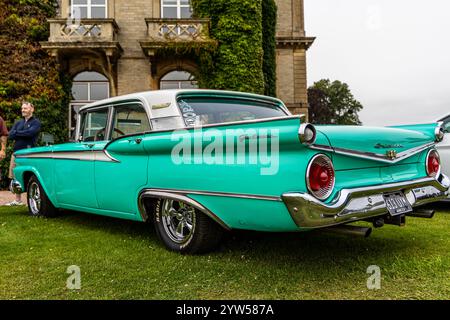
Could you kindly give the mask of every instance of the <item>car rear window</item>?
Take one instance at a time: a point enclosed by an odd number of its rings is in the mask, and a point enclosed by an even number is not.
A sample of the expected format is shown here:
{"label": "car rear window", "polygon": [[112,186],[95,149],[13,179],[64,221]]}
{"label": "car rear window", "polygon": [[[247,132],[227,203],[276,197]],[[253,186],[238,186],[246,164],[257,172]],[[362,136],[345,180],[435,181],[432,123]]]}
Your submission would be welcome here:
{"label": "car rear window", "polygon": [[244,99],[236,98],[223,98],[201,97],[183,97],[178,100],[178,105],[183,116],[186,126],[195,126],[242,121],[262,119],[288,116],[282,107],[270,101]]}

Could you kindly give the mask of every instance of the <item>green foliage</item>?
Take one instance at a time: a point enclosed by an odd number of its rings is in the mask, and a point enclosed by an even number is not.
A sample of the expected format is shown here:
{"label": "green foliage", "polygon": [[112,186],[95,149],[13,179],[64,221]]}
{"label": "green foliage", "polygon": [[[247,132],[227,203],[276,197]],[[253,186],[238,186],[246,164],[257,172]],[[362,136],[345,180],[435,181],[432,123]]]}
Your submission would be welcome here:
{"label": "green foliage", "polygon": [[260,93],[264,93],[263,54],[262,39],[262,0],[192,0],[192,6],[196,17],[211,19],[211,38],[218,40],[218,48],[213,53],[205,52],[200,57],[200,74],[198,79],[201,86],[213,89],[224,89]]}
{"label": "green foliage", "polygon": [[350,90],[348,85],[339,81],[331,81],[327,79],[324,79],[317,82],[311,87],[308,90],[308,101],[310,108],[310,117],[312,123],[321,124],[357,125],[361,124],[357,113],[362,110],[363,106],[360,102],[356,100]]}
{"label": "green foliage", "polygon": [[[42,123],[42,131],[55,135],[55,142],[62,142],[66,140],[68,135],[67,128],[67,106],[69,105],[71,84],[69,79],[59,73],[59,67],[54,58],[50,57],[39,45],[39,41],[45,40],[48,36],[48,29],[47,18],[52,17],[56,14],[56,0],[0,0],[0,113],[9,128],[21,117],[21,101],[26,100],[32,102],[35,106],[35,114]],[[7,160],[1,162],[2,178],[6,177],[13,142],[9,142]],[[2,179],[4,185],[6,181]]]}
{"label": "green foliage", "polygon": [[263,49],[264,53],[263,58],[263,69],[265,84],[264,94],[275,97],[276,95],[276,32],[277,10],[276,4],[274,0],[262,0],[262,21],[263,43]]}
{"label": "green foliage", "polygon": [[[310,300],[325,299],[329,300],[420,299],[440,299],[448,301],[450,296],[450,210],[443,204],[432,219],[409,218],[405,229],[388,225],[375,230],[369,239],[322,232],[280,233],[264,233],[234,232],[216,251],[206,255],[181,255],[166,250],[148,224],[74,212],[54,219],[39,219],[28,216],[25,208],[0,207],[0,275],[0,299],[62,299],[66,300],[95,299],[155,299],[198,300],[215,299],[246,300]],[[81,266],[81,290],[66,289],[67,267],[74,264]],[[367,289],[368,274],[367,267],[374,264],[380,266],[382,271],[381,290]],[[367,222],[359,222],[359,226],[372,226]]]}

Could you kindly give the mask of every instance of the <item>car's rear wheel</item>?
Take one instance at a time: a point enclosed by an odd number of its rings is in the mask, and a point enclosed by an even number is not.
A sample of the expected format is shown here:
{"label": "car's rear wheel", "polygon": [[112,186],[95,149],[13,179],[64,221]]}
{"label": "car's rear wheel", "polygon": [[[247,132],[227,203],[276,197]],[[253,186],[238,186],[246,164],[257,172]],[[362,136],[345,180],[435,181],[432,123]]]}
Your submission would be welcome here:
{"label": "car's rear wheel", "polygon": [[154,221],[157,234],[164,244],[168,249],[182,253],[204,253],[213,249],[219,242],[223,234],[223,229],[216,223],[207,216],[198,210],[182,201],[170,199],[162,199],[157,201],[155,210]]}
{"label": "car's rear wheel", "polygon": [[54,207],[45,192],[36,176],[32,176],[29,181],[27,187],[27,201],[28,205],[29,213],[32,216],[55,217],[58,213],[58,209]]}

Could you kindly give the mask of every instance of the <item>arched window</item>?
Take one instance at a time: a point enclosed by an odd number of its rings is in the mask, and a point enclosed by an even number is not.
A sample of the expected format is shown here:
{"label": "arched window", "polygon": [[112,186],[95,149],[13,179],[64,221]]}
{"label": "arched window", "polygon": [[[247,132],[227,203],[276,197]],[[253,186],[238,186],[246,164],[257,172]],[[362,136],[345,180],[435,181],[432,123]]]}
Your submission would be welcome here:
{"label": "arched window", "polygon": [[193,75],[186,71],[172,71],[163,76],[160,81],[160,89],[181,89],[198,88],[198,84]]}
{"label": "arched window", "polygon": [[97,72],[86,71],[78,74],[73,78],[72,89],[72,95],[73,99],[71,102],[69,113],[69,127],[72,134],[75,129],[76,123],[76,114],[81,107],[86,104],[99,100],[109,98],[110,94],[108,79],[103,75]]}

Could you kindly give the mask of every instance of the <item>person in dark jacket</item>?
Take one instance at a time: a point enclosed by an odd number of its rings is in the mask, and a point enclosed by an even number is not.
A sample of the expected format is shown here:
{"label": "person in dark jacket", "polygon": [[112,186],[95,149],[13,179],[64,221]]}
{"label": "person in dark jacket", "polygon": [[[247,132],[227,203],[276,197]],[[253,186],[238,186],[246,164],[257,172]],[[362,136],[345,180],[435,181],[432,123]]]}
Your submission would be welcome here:
{"label": "person in dark jacket", "polygon": [[[22,105],[21,110],[23,118],[15,123],[11,129],[9,133],[9,138],[15,141],[13,151],[15,152],[22,149],[35,147],[36,145],[41,126],[40,121],[36,118],[33,117],[34,109],[34,105],[28,102],[24,102]],[[12,154],[10,165],[9,176],[10,179],[14,179],[14,175],[13,170],[15,166],[15,158]],[[12,206],[23,205],[20,194],[16,194],[16,200],[9,203],[6,205]]]}

